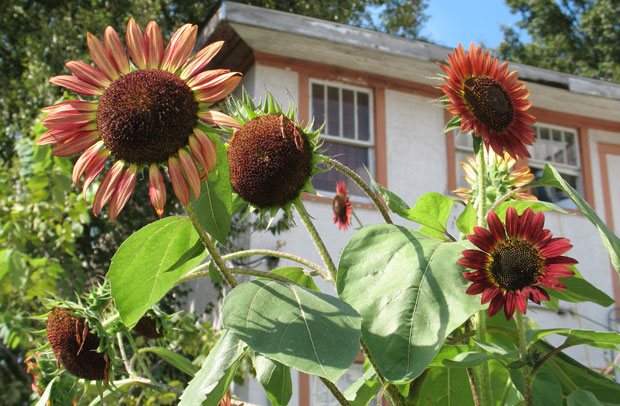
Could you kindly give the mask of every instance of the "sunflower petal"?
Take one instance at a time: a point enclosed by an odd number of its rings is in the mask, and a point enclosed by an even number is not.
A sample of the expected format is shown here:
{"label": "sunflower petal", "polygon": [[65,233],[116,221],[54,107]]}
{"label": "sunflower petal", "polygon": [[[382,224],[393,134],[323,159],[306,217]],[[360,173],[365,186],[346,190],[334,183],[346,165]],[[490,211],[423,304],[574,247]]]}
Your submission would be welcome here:
{"label": "sunflower petal", "polygon": [[163,58],[164,52],[163,41],[161,33],[158,25],[155,21],[150,21],[147,25],[145,34],[147,51],[147,64],[148,68],[159,68]]}
{"label": "sunflower petal", "polygon": [[145,42],[145,38],[137,22],[132,18],[129,19],[126,29],[126,38],[127,46],[133,62],[139,69],[147,69],[147,51]]}
{"label": "sunflower petal", "polygon": [[133,164],[126,168],[120,177],[113,196],[111,198],[109,208],[109,213],[111,221],[115,221],[118,215],[130,198],[135,188],[137,177],[137,165]]}
{"label": "sunflower petal", "polygon": [[215,110],[206,110],[198,113],[199,118],[203,121],[208,124],[214,125],[222,127],[230,127],[234,128],[239,129],[241,128],[241,124],[233,118],[225,114]]}
{"label": "sunflower petal", "polygon": [[163,215],[166,201],[167,198],[166,193],[166,189],[163,177],[159,169],[156,164],[151,164],[149,168],[149,196],[152,204],[158,216],[160,217]]}
{"label": "sunflower petal", "polygon": [[179,159],[183,175],[188,182],[190,186],[195,199],[199,198],[201,191],[201,186],[200,177],[197,169],[192,157],[185,149],[181,148],[178,152]]}
{"label": "sunflower petal", "polygon": [[180,202],[184,205],[188,205],[190,198],[190,192],[189,187],[187,182],[183,176],[181,168],[179,161],[176,157],[170,156],[168,161],[168,172],[175,194]]}
{"label": "sunflower petal", "polygon": [[197,25],[185,24],[174,33],[168,45],[165,50],[161,68],[173,73],[177,71],[180,67],[184,65],[189,57],[195,45],[197,34]]}
{"label": "sunflower petal", "polygon": [[130,72],[130,67],[128,58],[123,45],[118,34],[112,27],[108,26],[105,30],[104,35],[104,45],[106,49],[111,56],[115,63],[118,69],[122,74],[126,74]]}
{"label": "sunflower petal", "polygon": [[89,96],[101,95],[103,93],[103,89],[97,87],[85,82],[77,77],[70,75],[61,75],[50,78],[50,82],[56,85],[61,86],[76,93]]}
{"label": "sunflower petal", "polygon": [[185,80],[191,78],[203,69],[221,49],[224,45],[224,41],[218,41],[208,45],[196,54],[189,63],[185,66],[180,75],[181,79]]}
{"label": "sunflower petal", "polygon": [[121,161],[116,161],[110,169],[105,175],[96,193],[92,208],[94,216],[98,216],[101,210],[113,195],[116,189],[116,187],[124,171],[124,163]]}
{"label": "sunflower petal", "polygon": [[107,75],[109,79],[116,80],[119,76],[119,72],[112,59],[107,52],[104,46],[97,37],[87,32],[87,46],[93,60],[102,72]]}

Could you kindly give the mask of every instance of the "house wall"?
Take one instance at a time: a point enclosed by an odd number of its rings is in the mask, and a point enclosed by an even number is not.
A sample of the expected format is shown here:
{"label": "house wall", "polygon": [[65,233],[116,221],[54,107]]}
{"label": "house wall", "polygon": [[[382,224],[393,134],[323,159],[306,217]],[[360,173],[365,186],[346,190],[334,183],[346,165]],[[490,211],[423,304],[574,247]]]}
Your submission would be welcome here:
{"label": "house wall", "polygon": [[[375,119],[377,172],[376,178],[412,205],[421,194],[430,191],[448,193],[454,185],[454,147],[442,132],[446,119],[443,108],[430,101],[437,96],[436,90],[414,82],[401,87],[388,83],[373,82],[371,77],[349,72],[340,68],[334,71],[316,64],[309,66],[305,62],[281,59],[258,55],[257,62],[246,75],[243,83],[252,96],[262,97],[268,89],[285,107],[290,99],[298,106],[301,121],[308,120],[308,78],[336,80],[372,88],[375,93],[375,108],[383,115]],[[613,297],[613,279],[607,254],[593,226],[581,214],[547,214],[546,226],[556,235],[569,237],[576,244],[570,255],[580,261],[579,269],[589,281]],[[582,124],[578,127],[580,135],[587,196],[598,212],[604,214],[604,187],[600,177],[598,143],[620,143],[620,133],[593,129]],[[528,314],[543,327],[570,327],[588,329],[605,330],[610,310],[591,303],[576,304],[562,303],[561,308],[564,313],[559,315],[531,303]],[[298,226],[276,237],[267,232],[255,231],[248,237],[251,248],[282,249],[320,264],[321,260],[300,220],[296,219]],[[333,257],[338,259],[346,243],[354,233],[355,226],[347,231],[339,231],[332,221],[331,198],[305,196],[307,209]],[[605,351],[580,346],[567,350],[569,354],[588,366],[602,369],[610,359]],[[310,378],[302,374],[293,373],[294,387],[298,389],[290,405],[309,405]],[[354,201],[354,210],[364,225],[381,223],[382,219],[375,209],[364,199]],[[333,286],[316,280],[323,291],[335,293]],[[281,259],[279,266],[294,265]],[[260,399],[247,399],[263,405]],[[561,341],[552,339],[553,344],[559,345]],[[396,222],[406,223],[395,218]]]}

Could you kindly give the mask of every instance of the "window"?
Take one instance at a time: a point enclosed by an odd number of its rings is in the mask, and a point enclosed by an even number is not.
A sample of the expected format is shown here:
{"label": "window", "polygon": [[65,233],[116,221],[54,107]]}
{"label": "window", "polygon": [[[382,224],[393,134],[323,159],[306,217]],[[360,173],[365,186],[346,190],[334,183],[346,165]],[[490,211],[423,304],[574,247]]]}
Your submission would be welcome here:
{"label": "window", "polygon": [[[575,189],[582,192],[582,181],[577,132],[573,129],[537,123],[534,127],[536,131],[536,140],[534,145],[528,148],[531,155],[529,166],[538,179],[542,174],[545,163],[551,163],[560,173],[565,180]],[[532,190],[533,194],[540,200],[554,203],[561,207],[573,209],[577,207],[561,190],[550,187],[540,187]]]}
{"label": "window", "polygon": [[[310,113],[317,124],[325,123],[321,136],[323,143],[323,147],[329,155],[340,161],[360,175],[363,179],[368,180],[366,168],[374,174],[373,103],[371,90],[367,89],[324,81],[310,80]],[[351,194],[361,196],[362,192],[357,186],[338,172],[334,170],[318,174],[313,179],[313,184],[316,189],[328,192],[335,192],[336,183],[343,180],[347,182],[347,186]]]}
{"label": "window", "polygon": [[[582,193],[582,183],[581,168],[577,133],[574,129],[544,124],[534,125],[536,139],[533,146],[528,147],[531,157],[528,163],[533,174],[538,178],[542,175],[545,164],[550,162],[571,186]],[[473,138],[469,136],[459,135],[458,131],[455,131],[455,152],[457,165],[456,170],[456,186],[470,188],[464,178],[464,172],[459,163],[466,161],[467,156],[473,157]],[[561,190],[550,187],[539,187],[531,191],[539,200],[551,202],[563,208],[576,208],[574,204]]]}

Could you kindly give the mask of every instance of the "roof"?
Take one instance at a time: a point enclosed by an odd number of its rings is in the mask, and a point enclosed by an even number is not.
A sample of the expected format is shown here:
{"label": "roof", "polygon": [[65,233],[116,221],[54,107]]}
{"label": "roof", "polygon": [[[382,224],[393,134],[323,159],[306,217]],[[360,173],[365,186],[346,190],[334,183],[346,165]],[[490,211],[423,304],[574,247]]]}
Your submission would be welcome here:
{"label": "roof", "polygon": [[[326,63],[341,66],[354,66],[359,70],[378,71],[387,76],[401,77],[429,84],[430,76],[436,76],[437,70],[435,61],[444,61],[451,48],[409,39],[370,30],[304,16],[226,1],[222,1],[211,10],[207,23],[200,32],[200,38],[204,41],[211,37],[225,23],[238,33],[251,49],[310,60],[317,60]],[[511,67],[519,72],[520,79],[531,82],[568,90],[573,93],[620,100],[620,84],[611,83],[517,63],[511,63]],[[411,70],[420,69],[419,76],[403,70],[403,66],[411,66]],[[316,46],[322,43],[323,48],[326,41],[332,45],[318,53]],[[279,40],[273,41],[273,33],[278,34]]]}

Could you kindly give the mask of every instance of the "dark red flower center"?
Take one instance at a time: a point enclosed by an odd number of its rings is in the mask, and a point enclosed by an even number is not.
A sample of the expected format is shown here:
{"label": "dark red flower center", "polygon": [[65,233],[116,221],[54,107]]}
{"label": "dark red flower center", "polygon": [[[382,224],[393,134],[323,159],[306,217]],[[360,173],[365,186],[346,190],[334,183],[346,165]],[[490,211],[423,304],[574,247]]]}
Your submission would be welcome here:
{"label": "dark red flower center", "polygon": [[106,146],[116,158],[132,163],[145,164],[164,162],[169,156],[174,154],[182,147],[188,144],[188,140],[197,122],[198,104],[191,89],[178,76],[162,70],[150,69],[135,71],[120,77],[104,92],[99,101],[97,116],[98,130]]}
{"label": "dark red flower center", "polygon": [[333,200],[332,204],[333,212],[340,222],[348,223],[347,214],[347,200],[344,195],[340,194],[336,194]]}
{"label": "dark red flower center", "polygon": [[508,128],[513,121],[514,117],[514,106],[511,98],[506,88],[496,80],[486,76],[475,76],[467,79],[464,84],[464,98],[468,108],[472,111],[476,118],[490,128],[496,131],[501,132]]}
{"label": "dark red flower center", "polygon": [[492,255],[492,261],[490,265],[490,271],[496,283],[502,288],[508,291],[516,291],[535,284],[543,268],[544,263],[537,249],[528,241],[517,239],[509,239],[498,244],[496,249]]}

